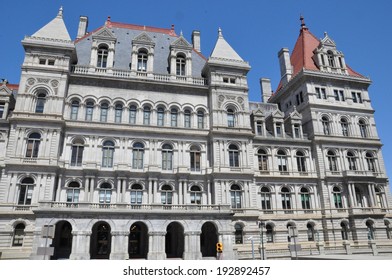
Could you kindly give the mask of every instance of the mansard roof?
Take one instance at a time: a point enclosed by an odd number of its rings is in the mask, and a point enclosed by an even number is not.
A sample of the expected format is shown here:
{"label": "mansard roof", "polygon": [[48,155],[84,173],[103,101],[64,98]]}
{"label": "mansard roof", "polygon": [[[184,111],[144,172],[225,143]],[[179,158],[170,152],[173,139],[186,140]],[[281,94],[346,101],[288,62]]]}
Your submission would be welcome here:
{"label": "mansard roof", "polygon": [[[122,23],[116,22],[112,22],[109,17],[104,25],[98,28],[75,41],[78,60],[77,65],[88,66],[90,62],[92,43],[92,37],[99,33],[103,29],[108,30],[116,40],[114,55],[114,69],[129,70],[129,66],[131,62],[131,56],[133,40],[139,44],[144,42],[148,45],[154,45],[154,53],[153,72],[159,74],[168,74],[168,59],[170,55],[170,45],[182,42],[187,40],[182,40],[181,36],[177,35],[174,29],[174,25],[169,28],[161,28]],[[191,51],[192,63],[192,77],[201,77],[201,72],[206,62],[205,57],[194,49],[188,42]]]}

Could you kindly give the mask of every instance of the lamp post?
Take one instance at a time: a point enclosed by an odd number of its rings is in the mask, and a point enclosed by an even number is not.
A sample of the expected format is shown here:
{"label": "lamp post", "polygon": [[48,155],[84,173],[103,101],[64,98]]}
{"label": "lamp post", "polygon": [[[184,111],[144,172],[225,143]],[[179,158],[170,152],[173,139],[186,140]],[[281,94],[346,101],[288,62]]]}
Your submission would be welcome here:
{"label": "lamp post", "polygon": [[258,225],[260,229],[260,233],[261,245],[261,254],[262,260],[265,260],[264,245],[264,235],[263,230],[265,225],[266,224],[261,221],[258,221]]}
{"label": "lamp post", "polygon": [[247,239],[250,240],[251,240],[252,252],[252,259],[254,260],[255,259],[254,252],[254,243],[253,236],[251,236]]}

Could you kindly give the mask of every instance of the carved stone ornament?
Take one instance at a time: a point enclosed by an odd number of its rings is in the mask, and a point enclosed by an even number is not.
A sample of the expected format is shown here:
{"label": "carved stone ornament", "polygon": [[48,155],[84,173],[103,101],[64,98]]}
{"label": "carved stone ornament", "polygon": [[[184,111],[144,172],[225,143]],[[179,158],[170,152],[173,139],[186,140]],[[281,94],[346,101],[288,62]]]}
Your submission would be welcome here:
{"label": "carved stone ornament", "polygon": [[57,80],[53,80],[51,81],[51,85],[53,88],[57,88],[59,86],[59,82]]}
{"label": "carved stone ornament", "polygon": [[27,84],[31,86],[35,84],[36,80],[34,78],[30,78],[28,79],[27,80]]}

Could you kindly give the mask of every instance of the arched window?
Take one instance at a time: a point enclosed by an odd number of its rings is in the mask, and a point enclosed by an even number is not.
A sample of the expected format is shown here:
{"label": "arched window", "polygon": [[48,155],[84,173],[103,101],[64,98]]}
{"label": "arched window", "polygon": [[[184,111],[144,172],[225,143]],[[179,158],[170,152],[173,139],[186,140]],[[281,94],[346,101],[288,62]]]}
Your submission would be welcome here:
{"label": "arched window", "polygon": [[287,156],[284,150],[278,150],[277,152],[278,170],[282,172],[287,172],[288,169],[287,164]]}
{"label": "arched window", "polygon": [[46,92],[38,92],[37,94],[37,98],[35,112],[38,113],[43,113],[44,111],[45,104],[47,95]]}
{"label": "arched window", "polygon": [[349,151],[347,152],[347,156],[348,166],[349,170],[357,170],[356,158],[353,152]]}
{"label": "arched window", "polygon": [[122,119],[122,117],[123,105],[119,103],[115,105],[115,122],[117,123],[121,123]]}
{"label": "arched window", "polygon": [[139,49],[138,56],[137,71],[144,72],[148,71],[147,70],[147,67],[148,55],[146,50],[145,49],[141,49],[140,51]]}
{"label": "arched window", "polygon": [[150,120],[151,110],[149,106],[144,106],[143,124],[145,125],[149,125],[150,124]]}
{"label": "arched window", "polygon": [[137,184],[133,184],[135,185],[132,185],[130,195],[130,203],[133,204],[142,204],[143,193],[143,189],[141,185]]}
{"label": "arched window", "polygon": [[368,233],[368,240],[374,240],[375,238],[375,234],[374,236],[375,231],[373,222],[369,220],[366,223],[366,225]]}
{"label": "arched window", "polygon": [[72,144],[71,161],[71,166],[82,166],[83,157],[84,145],[84,141],[80,139],[75,139]]}
{"label": "arched window", "polygon": [[164,119],[165,109],[162,107],[158,107],[157,112],[157,125],[160,126],[164,126]]}
{"label": "arched window", "polygon": [[258,152],[258,162],[259,170],[262,171],[267,171],[268,169],[268,157],[267,152],[263,149],[259,149]]}
{"label": "arched window", "polygon": [[363,199],[361,190],[357,187],[354,188],[355,193],[355,197],[357,202],[357,206],[362,207],[363,207]]}
{"label": "arched window", "polygon": [[229,146],[229,151],[228,149],[229,155],[229,166],[232,167],[239,167],[239,150],[237,146],[233,144],[232,144],[230,145]]}
{"label": "arched window", "polygon": [[306,172],[306,158],[303,152],[301,151],[297,151],[296,154],[296,159],[298,172]]}
{"label": "arched window", "polygon": [[300,193],[302,209],[310,209],[311,207],[310,198],[310,194],[308,189],[304,187],[302,187],[300,191]]}
{"label": "arched window", "polygon": [[324,135],[329,135],[331,134],[330,127],[330,122],[328,118],[329,117],[323,116],[321,120],[322,124],[323,130]]}
{"label": "arched window", "polygon": [[348,123],[347,119],[343,118],[341,118],[340,122],[342,131],[342,135],[344,136],[348,136],[349,134]]}
{"label": "arched window", "polygon": [[132,124],[136,124],[136,121],[137,109],[135,105],[131,105],[129,108],[129,123]]}
{"label": "arched window", "polygon": [[203,129],[204,127],[204,112],[200,110],[197,113],[198,129]]}
{"label": "arched window", "polygon": [[5,102],[0,102],[0,119],[3,119],[3,115],[5,119],[6,118],[5,111]]}
{"label": "arched window", "polygon": [[186,74],[186,60],[184,55],[182,54],[178,54],[176,58],[176,75],[179,76],[185,76]]}
{"label": "arched window", "polygon": [[348,226],[346,222],[341,222],[340,227],[341,225],[341,232],[342,240],[348,240]]}
{"label": "arched window", "polygon": [[133,144],[133,165],[132,163],[133,169],[143,169],[144,165],[143,160],[144,162],[144,146],[142,143],[138,142]]}
{"label": "arched window", "polygon": [[334,68],[335,66],[334,56],[332,52],[333,51],[328,51],[327,54],[328,62],[330,67]]}
{"label": "arched window", "polygon": [[112,186],[108,183],[105,183],[101,184],[99,192],[99,203],[106,204],[107,204],[111,203],[111,199],[112,189],[111,191]]}
{"label": "arched window", "polygon": [[163,185],[161,189],[161,203],[164,204],[172,204],[173,191],[172,187],[168,185]]}
{"label": "arched window", "polygon": [[366,152],[365,156],[367,164],[368,170],[369,171],[376,172],[375,159],[372,153],[370,152]]}
{"label": "arched window", "polygon": [[24,178],[21,183],[19,191],[18,201],[18,205],[31,205],[34,186],[34,180],[31,178]]}
{"label": "arched window", "polygon": [[376,203],[377,207],[382,208],[384,208],[384,205],[383,194],[380,188],[379,187],[375,187],[376,201]]}
{"label": "arched window", "polygon": [[284,187],[281,190],[282,208],[285,209],[291,209],[291,194],[288,188]]}
{"label": "arched window", "polygon": [[266,239],[267,243],[273,243],[274,241],[273,226],[271,224],[267,224],[266,227]]}
{"label": "arched window", "polygon": [[80,184],[77,182],[73,181],[68,184],[67,195],[67,202],[70,203],[77,203],[79,202],[80,188]]}
{"label": "arched window", "polygon": [[108,111],[109,107],[108,103],[104,102],[101,105],[101,110],[100,121],[103,122],[107,122]]}
{"label": "arched window", "polygon": [[93,115],[94,106],[94,102],[92,101],[87,101],[86,106],[86,111],[85,120],[88,121],[92,121]]}
{"label": "arched window", "polygon": [[162,147],[162,170],[172,170],[173,166],[173,149],[171,145],[169,144],[164,144]]}
{"label": "arched window", "polygon": [[360,132],[360,134],[362,138],[366,138],[368,137],[367,126],[366,122],[365,121],[361,119],[362,120],[359,120],[358,124]]}
{"label": "arched window", "polygon": [[177,109],[173,108],[171,110],[171,126],[173,127],[177,127],[178,111]]}
{"label": "arched window", "polygon": [[190,190],[190,200],[191,204],[201,204],[202,196],[201,190],[199,186],[192,186]]}
{"label": "arched window", "polygon": [[15,247],[19,247],[23,246],[23,242],[25,234],[25,225],[22,223],[20,223],[15,226],[13,234],[12,246]]}
{"label": "arched window", "polygon": [[315,241],[314,238],[314,228],[313,224],[309,223],[307,225],[307,231],[308,241]]}
{"label": "arched window", "polygon": [[108,47],[105,45],[100,45],[97,52],[97,67],[104,68],[108,67],[107,66],[108,51]]}
{"label": "arched window", "polygon": [[190,165],[191,171],[200,171],[201,167],[201,155],[200,148],[196,146],[192,145],[190,149]]}
{"label": "arched window", "polygon": [[102,150],[102,167],[113,167],[114,148],[115,145],[114,144],[112,141],[108,140],[103,143]]}
{"label": "arched window", "polygon": [[329,150],[327,153],[327,157],[328,161],[329,171],[338,171],[337,158],[337,157],[334,151]]}
{"label": "arched window", "polygon": [[235,113],[233,109],[229,108],[227,111],[227,115],[228,127],[234,127],[235,125]]}
{"label": "arched window", "polygon": [[184,110],[184,127],[186,128],[190,128],[191,126],[191,111],[189,109],[185,109],[187,110]]}
{"label": "arched window", "polygon": [[266,187],[262,187],[261,190],[261,206],[263,210],[268,210],[272,209],[271,204],[271,194],[270,190]]}
{"label": "arched window", "polygon": [[392,239],[392,230],[391,223],[387,220],[385,220],[384,223],[386,227],[386,233],[387,239]]}
{"label": "arched window", "polygon": [[38,133],[31,133],[28,138],[27,141],[26,153],[26,157],[31,158],[37,158],[38,156],[40,143],[41,137],[42,136]]}
{"label": "arched window", "polygon": [[334,188],[333,186],[333,193],[334,207],[338,209],[343,208],[342,196],[342,192],[340,188],[335,186]]}
{"label": "arched window", "polygon": [[235,226],[235,244],[243,244],[243,228],[241,224],[236,223]]}
{"label": "arched window", "polygon": [[77,120],[78,113],[79,107],[79,101],[77,100],[73,100],[71,104],[71,117],[70,115],[71,120]]}
{"label": "arched window", "polygon": [[241,200],[242,193],[241,189],[238,185],[234,185],[230,187],[231,201],[231,207],[234,208],[241,208],[242,206],[242,198]]}

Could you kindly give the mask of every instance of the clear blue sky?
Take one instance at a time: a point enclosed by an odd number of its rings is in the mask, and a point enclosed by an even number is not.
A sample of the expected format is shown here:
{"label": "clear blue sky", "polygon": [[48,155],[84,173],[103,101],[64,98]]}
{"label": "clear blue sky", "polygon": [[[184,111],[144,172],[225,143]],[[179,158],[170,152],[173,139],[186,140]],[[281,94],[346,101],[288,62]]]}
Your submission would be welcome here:
{"label": "clear blue sky", "polygon": [[292,1],[288,0],[273,1],[255,0],[230,1],[194,0],[149,1],[55,0],[46,0],[34,1],[20,0],[3,3],[2,8],[0,40],[1,59],[0,66],[0,78],[6,78],[12,83],[19,83],[20,73],[24,52],[20,42],[25,35],[31,35],[55,17],[60,6],[64,6],[64,19],[71,37],[75,38],[80,14],[89,17],[89,32],[104,24],[107,16],[111,16],[112,21],[168,28],[174,23],[177,34],[183,31],[184,36],[190,41],[191,32],[196,29],[201,31],[201,46],[203,54],[209,57],[216,40],[218,27],[222,28],[224,36],[241,57],[249,62],[252,68],[248,76],[250,91],[250,101],[260,101],[259,77],[269,77],[274,89],[277,85],[280,77],[277,53],[283,46],[292,50],[298,35],[300,26],[299,15],[303,14],[307,25],[312,33],[320,38],[326,30],[330,37],[335,40],[338,48],[345,54],[346,62],[356,71],[371,78],[373,82],[369,90],[373,107],[376,111],[376,122],[379,134],[384,145],[383,153],[388,175],[392,176],[392,126],[387,116],[392,103],[392,96],[390,83],[392,59],[390,48],[392,44],[392,0],[374,1],[354,1],[331,0],[327,1],[303,0]]}

